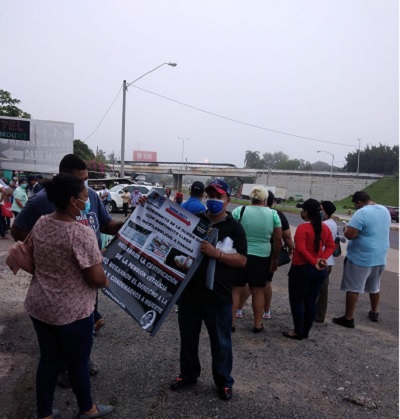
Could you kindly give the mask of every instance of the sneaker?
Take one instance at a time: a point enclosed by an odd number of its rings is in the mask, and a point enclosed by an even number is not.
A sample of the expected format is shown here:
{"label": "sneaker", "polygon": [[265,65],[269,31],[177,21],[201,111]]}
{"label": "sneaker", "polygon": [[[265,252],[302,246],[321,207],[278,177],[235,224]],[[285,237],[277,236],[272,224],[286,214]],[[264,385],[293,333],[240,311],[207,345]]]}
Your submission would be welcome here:
{"label": "sneaker", "polygon": [[270,319],[272,316],[271,310],[267,312],[264,312],[264,313],[262,317],[264,318],[262,319]]}
{"label": "sneaker", "polygon": [[97,413],[91,414],[87,414],[79,413],[74,417],[77,419],[90,419],[101,418],[106,416],[112,413],[113,411],[114,410],[112,406],[101,405],[97,404],[96,407],[98,411]]}
{"label": "sneaker", "polygon": [[354,319],[349,320],[344,316],[336,318],[332,318],[332,322],[338,325],[349,328],[354,328],[355,326]]}
{"label": "sneaker", "polygon": [[238,318],[243,318],[244,316],[243,310],[239,310],[241,309],[237,310],[236,315],[235,317]]}
{"label": "sneaker", "polygon": [[369,319],[373,322],[378,322],[378,318],[379,314],[378,312],[374,313],[371,311],[369,311],[368,316]]}
{"label": "sneaker", "polygon": [[219,389],[219,397],[223,400],[227,401],[232,399],[232,388],[226,387]]}
{"label": "sneaker", "polygon": [[183,378],[180,376],[179,376],[175,378],[170,385],[171,390],[174,391],[179,390],[185,387],[193,385],[197,383],[197,379],[193,380],[187,380]]}

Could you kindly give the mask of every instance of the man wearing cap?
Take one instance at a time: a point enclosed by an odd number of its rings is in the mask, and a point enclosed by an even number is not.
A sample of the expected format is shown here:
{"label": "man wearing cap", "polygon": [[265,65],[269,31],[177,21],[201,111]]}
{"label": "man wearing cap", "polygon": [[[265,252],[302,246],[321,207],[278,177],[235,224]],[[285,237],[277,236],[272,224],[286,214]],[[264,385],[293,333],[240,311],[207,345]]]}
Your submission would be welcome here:
{"label": "man wearing cap", "polygon": [[204,204],[201,203],[204,194],[205,186],[202,182],[194,181],[190,188],[190,198],[180,206],[193,214],[198,214],[206,212],[206,208]]}
{"label": "man wearing cap", "polygon": [[[332,266],[335,264],[333,255],[327,259],[327,274],[317,299],[316,314],[315,322],[319,323],[323,323],[325,320],[325,316],[327,308],[328,299],[328,295],[329,277],[332,270]],[[329,228],[331,232],[333,240],[335,240],[337,235],[337,223],[330,217],[335,213],[336,209],[335,205],[330,201],[321,201],[321,213],[323,221]]]}
{"label": "man wearing cap", "polygon": [[360,293],[369,292],[371,308],[367,317],[374,322],[378,322],[378,307],[380,295],[380,280],[386,264],[386,258],[389,247],[389,238],[391,219],[389,212],[384,206],[372,202],[368,194],[362,190],[353,194],[352,201],[357,210],[344,230],[344,235],[349,241],[347,247],[347,253],[344,264],[341,286],[341,290],[346,292],[346,306],[344,316],[333,318],[333,323],[350,328],[355,328],[354,318],[355,310]]}
{"label": "man wearing cap", "polygon": [[[200,264],[180,298],[179,303],[178,319],[181,340],[180,357],[180,374],[171,384],[170,388],[174,391],[197,383],[201,370],[198,352],[201,327],[204,320],[210,339],[212,360],[212,371],[214,382],[218,388],[219,396],[222,400],[230,400],[232,396],[232,386],[234,381],[231,376],[232,364],[232,347],[231,336],[232,314],[232,282],[236,269],[244,267],[246,263],[247,243],[244,230],[240,223],[233,219],[232,215],[225,210],[230,201],[230,189],[226,182],[218,179],[210,183],[205,189],[207,196],[207,213],[198,214],[200,219],[218,229],[218,241],[222,242],[229,237],[232,241],[232,248],[237,252],[222,252],[207,241],[202,241],[200,249],[204,256]],[[206,287],[208,264],[212,258],[215,262],[214,282],[213,287]]]}

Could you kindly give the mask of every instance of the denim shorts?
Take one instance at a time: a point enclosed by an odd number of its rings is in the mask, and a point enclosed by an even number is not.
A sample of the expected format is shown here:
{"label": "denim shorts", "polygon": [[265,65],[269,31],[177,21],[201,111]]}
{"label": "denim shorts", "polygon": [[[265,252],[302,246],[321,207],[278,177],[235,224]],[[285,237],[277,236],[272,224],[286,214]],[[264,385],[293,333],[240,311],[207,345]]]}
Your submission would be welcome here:
{"label": "denim shorts", "polygon": [[381,276],[385,268],[385,265],[366,267],[354,264],[345,257],[341,287],[341,291],[360,293],[366,292],[374,294],[380,292],[380,282]]}

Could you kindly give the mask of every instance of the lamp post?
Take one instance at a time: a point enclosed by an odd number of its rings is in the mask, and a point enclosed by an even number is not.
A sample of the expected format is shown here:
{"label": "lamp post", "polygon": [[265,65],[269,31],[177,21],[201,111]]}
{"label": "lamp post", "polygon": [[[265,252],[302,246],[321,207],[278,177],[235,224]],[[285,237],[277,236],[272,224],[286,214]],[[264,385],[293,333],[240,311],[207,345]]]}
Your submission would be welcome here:
{"label": "lamp post", "polygon": [[148,74],[152,72],[165,65],[168,65],[174,67],[178,64],[169,62],[170,63],[163,63],[151,70],[141,76],[127,85],[126,80],[123,81],[123,94],[122,115],[122,119],[121,142],[121,158],[120,177],[122,178],[124,177],[125,161],[125,126],[126,104],[126,92],[128,87],[140,79],[144,77]]}
{"label": "lamp post", "polygon": [[135,141],[136,144],[137,142],[138,150],[139,152],[140,149],[140,145],[143,143],[140,141]]}
{"label": "lamp post", "polygon": [[360,150],[361,140],[362,139],[358,138],[359,144],[358,151],[358,155],[357,170],[357,176],[359,175],[359,171],[360,159]]}
{"label": "lamp post", "polygon": [[331,171],[330,178],[332,178],[333,169],[334,155],[331,153],[327,151],[320,150],[318,151],[317,152],[317,153],[324,152],[330,154],[332,156]]}
{"label": "lamp post", "polygon": [[180,137],[177,138],[182,140],[182,154],[181,158],[182,168],[183,170],[184,164],[184,145],[185,141],[189,141],[189,139],[184,139]]}

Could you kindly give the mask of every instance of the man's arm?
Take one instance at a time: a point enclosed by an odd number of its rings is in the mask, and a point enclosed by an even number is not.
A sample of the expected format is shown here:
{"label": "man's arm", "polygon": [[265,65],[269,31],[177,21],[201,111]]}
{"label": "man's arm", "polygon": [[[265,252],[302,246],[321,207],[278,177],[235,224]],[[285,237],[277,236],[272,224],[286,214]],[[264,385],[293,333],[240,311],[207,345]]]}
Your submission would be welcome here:
{"label": "man's arm", "polygon": [[353,227],[348,226],[343,229],[344,236],[349,240],[352,240],[356,238],[358,236],[359,230]]}
{"label": "man's arm", "polygon": [[111,219],[111,220],[108,224],[104,225],[100,228],[100,231],[104,234],[112,235],[116,235],[124,223],[124,221],[118,221]]}
{"label": "man's arm", "polygon": [[11,235],[15,241],[24,241],[27,236],[28,236],[29,232],[23,230],[17,227],[15,221],[11,227]]}

